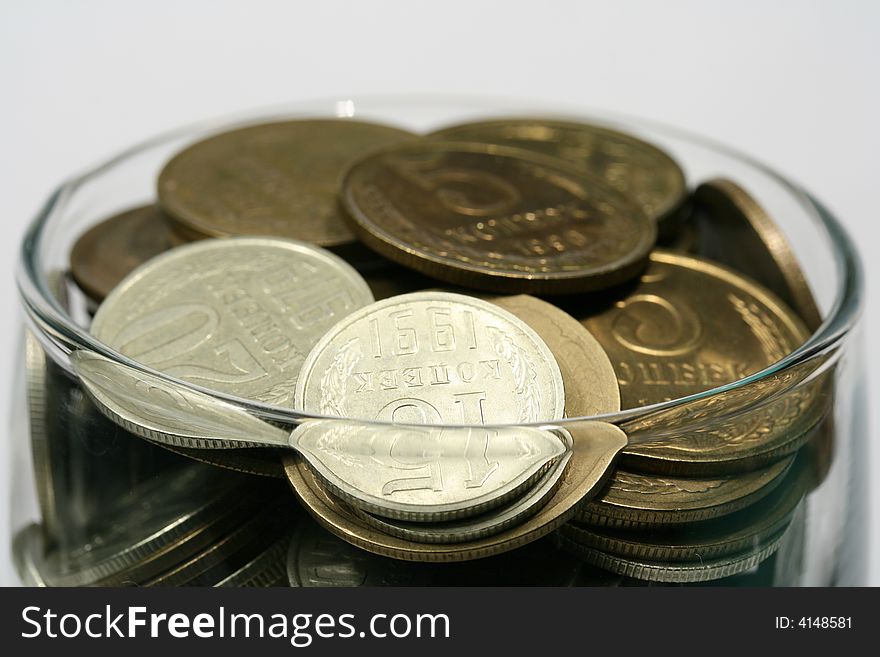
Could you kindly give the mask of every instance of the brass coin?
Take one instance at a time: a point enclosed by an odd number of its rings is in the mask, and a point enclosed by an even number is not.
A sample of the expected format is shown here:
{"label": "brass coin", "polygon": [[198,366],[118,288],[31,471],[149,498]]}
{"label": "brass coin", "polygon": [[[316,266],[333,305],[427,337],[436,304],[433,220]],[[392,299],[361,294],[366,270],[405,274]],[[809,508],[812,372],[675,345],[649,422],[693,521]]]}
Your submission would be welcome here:
{"label": "brass coin", "polygon": [[699,223],[699,254],[749,275],[775,293],[798,313],[808,329],[813,332],[821,324],[822,318],[812,293],[795,255],[781,230],[758,203],[739,185],[727,179],[714,179],[699,186],[694,195],[697,210],[696,219]]}
{"label": "brass coin", "polygon": [[393,127],[351,120],[322,120],[314,119],[253,125],[215,135],[188,147],[166,164],[159,176],[158,189],[160,206],[180,225],[177,233],[189,238],[252,235],[285,237],[324,246],[332,246],[354,241],[354,237],[339,213],[336,197],[340,174],[351,160],[373,149],[412,137],[411,133]]}
{"label": "brass coin", "polygon": [[314,587],[369,586],[571,586],[582,569],[581,561],[558,550],[554,536],[546,537],[521,548],[491,558],[476,561],[444,564],[431,564],[400,561],[370,553],[352,546],[312,522],[304,522],[295,535],[288,555],[288,577],[291,586]]}
{"label": "brass coin", "polygon": [[826,358],[820,357],[801,363],[720,395],[696,400],[623,423],[622,427],[630,436],[630,447],[621,459],[624,467],[646,472],[687,476],[717,476],[742,472],[763,467],[795,452],[811,439],[818,425],[832,410],[832,372],[819,370]]}
{"label": "brass coin", "polygon": [[643,406],[696,393],[734,381],[761,370],[783,358],[808,338],[807,330],[797,316],[775,296],[746,278],[728,269],[698,258],[656,249],[651,255],[649,266],[626,297],[582,321],[608,353],[619,379],[623,408]]}
{"label": "brass coin", "polygon": [[555,358],[561,372],[565,393],[565,413],[568,418],[585,417],[620,411],[620,395],[615,372],[604,350],[592,335],[575,319],[552,304],[528,295],[489,298],[493,303],[512,313],[531,327],[547,345]]}
{"label": "brass coin", "polygon": [[[808,331],[796,314],[771,293],[733,271],[698,258],[657,249],[651,256],[651,263],[627,296],[582,321],[606,350],[617,373],[624,408],[647,405],[705,391],[765,369],[794,350],[808,338]],[[766,406],[760,403],[788,390],[808,375],[814,364],[768,377],[762,382],[628,423],[623,427],[632,441],[624,456],[624,465],[644,471],[693,476],[740,471],[764,465],[795,449],[797,443],[820,418],[823,405],[816,401],[823,391],[819,384],[806,385]]]}
{"label": "brass coin", "polygon": [[307,509],[321,525],[337,536],[354,545],[374,553],[402,560],[430,562],[453,562],[470,560],[502,553],[532,542],[551,532],[571,517],[578,503],[594,494],[606,479],[613,460],[626,443],[626,438],[622,431],[610,424],[590,422],[566,425],[574,440],[571,460],[555,493],[539,511],[521,524],[494,535],[467,542],[444,544],[426,544],[384,534],[366,523],[325,489],[321,482],[308,466],[294,454],[285,455],[283,460],[289,483]]}
{"label": "brass coin", "polygon": [[785,532],[781,532],[763,544],[754,546],[745,552],[720,558],[716,560],[702,560],[690,562],[655,562],[621,557],[583,546],[569,539],[563,538],[563,546],[590,564],[623,576],[646,581],[672,583],[685,583],[706,582],[740,574],[753,569],[774,554],[779,546]]}
{"label": "brass coin", "polygon": [[149,205],[127,211],[96,225],[79,238],[71,251],[71,273],[77,284],[92,300],[100,302],[133,270],[151,258],[171,248],[173,244],[171,234],[166,218],[156,205]]}
{"label": "brass coin", "polygon": [[687,561],[708,560],[746,551],[755,544],[763,544],[787,528],[806,490],[807,480],[805,463],[801,462],[793,466],[782,482],[762,500],[747,508],[731,515],[702,522],[683,524],[639,532],[606,529],[569,523],[559,530],[562,535],[584,546],[623,557],[656,561]]}
{"label": "brass coin", "polygon": [[640,271],[656,238],[656,226],[637,205],[601,181],[593,179],[560,160],[527,151],[486,144],[433,142],[425,139],[384,149],[354,163],[343,179],[341,199],[352,220],[353,229],[366,244],[392,260],[447,282],[494,291],[564,293],[596,290],[628,280]]}
{"label": "brass coin", "polygon": [[340,539],[309,518],[300,523],[293,535],[287,555],[286,574],[290,587],[314,588],[321,587],[339,587],[426,586],[431,584],[434,565],[401,561],[364,551]]}
{"label": "brass coin", "polygon": [[677,217],[686,197],[686,182],[682,169],[666,152],[632,135],[596,125],[543,118],[506,118],[465,124],[444,128],[430,135],[445,140],[476,141],[528,149],[561,159],[589,174],[600,178],[621,193],[634,199],[648,216],[656,220],[662,235],[674,229]]}
{"label": "brass coin", "polygon": [[582,505],[576,515],[577,521],[598,526],[643,528],[700,521],[723,516],[747,507],[770,493],[781,481],[791,465],[793,456],[763,469],[735,476],[708,479],[652,476],[616,469],[607,485],[595,498]]}

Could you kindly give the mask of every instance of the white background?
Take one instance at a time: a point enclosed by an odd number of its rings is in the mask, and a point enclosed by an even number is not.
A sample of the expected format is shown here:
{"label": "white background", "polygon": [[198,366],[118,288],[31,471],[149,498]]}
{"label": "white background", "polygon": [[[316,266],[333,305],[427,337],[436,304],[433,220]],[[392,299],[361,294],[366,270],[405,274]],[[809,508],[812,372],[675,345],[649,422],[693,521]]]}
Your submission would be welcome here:
{"label": "white background", "polygon": [[[874,410],[880,350],[869,338],[878,325],[880,258],[876,257],[880,97],[880,3],[866,1],[610,2],[513,1],[353,2],[167,1],[131,2],[0,0],[0,305],[0,351],[10,364],[17,326],[13,273],[20,234],[50,190],[66,176],[146,137],[178,125],[232,111],[304,99],[366,95],[435,93],[530,98],[600,107],[677,125],[738,147],[798,181],[822,199],[855,236],[865,259],[869,289],[867,344]],[[0,375],[0,408],[6,409],[14,376],[9,366]],[[0,541],[0,579],[10,581],[7,538]],[[9,482],[9,446],[0,448],[3,482]],[[0,505],[0,537],[7,531],[9,502]],[[880,486],[872,482],[875,518],[880,504]],[[880,585],[880,564],[875,558],[871,582]],[[872,474],[880,471],[879,449],[874,449]],[[874,553],[879,553],[878,523],[873,523]],[[0,485],[4,501],[9,485]]]}

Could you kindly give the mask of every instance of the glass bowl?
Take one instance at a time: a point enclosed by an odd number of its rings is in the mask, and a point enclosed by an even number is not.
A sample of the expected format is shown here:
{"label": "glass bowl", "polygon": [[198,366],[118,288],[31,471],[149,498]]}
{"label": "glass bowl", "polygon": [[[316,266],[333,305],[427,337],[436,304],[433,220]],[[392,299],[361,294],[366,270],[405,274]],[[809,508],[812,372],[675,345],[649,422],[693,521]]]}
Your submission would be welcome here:
{"label": "glass bowl", "polygon": [[[673,440],[679,435],[709,436],[760,423],[784,413],[795,423],[797,399],[823,399],[824,410],[799,437],[797,462],[804,472],[802,498],[768,541],[744,541],[737,555],[750,566],[735,572],[721,567],[710,577],[671,579],[726,584],[831,585],[863,583],[865,560],[866,403],[859,317],[862,304],[862,275],[856,250],[837,220],[807,192],[744,154],[681,130],[608,113],[527,102],[425,98],[346,99],[298,103],[200,123],[152,138],[69,180],[51,195],[24,237],[17,275],[27,335],[14,407],[12,433],[16,459],[30,462],[30,467],[16,468],[12,532],[17,569],[26,583],[43,583],[41,563],[49,563],[60,584],[88,583],[72,566],[110,550],[122,540],[134,541],[132,523],[118,520],[123,508],[142,525],[168,527],[175,517],[192,518],[240,485],[262,505],[271,500],[272,512],[252,527],[247,514],[204,525],[203,548],[221,537],[236,547],[239,562],[260,552],[289,533],[278,518],[295,517],[294,539],[283,556],[286,572],[324,561],[348,574],[340,580],[289,576],[299,584],[420,583],[504,584],[525,582],[484,573],[520,571],[530,584],[637,584],[667,577],[625,561],[607,565],[595,551],[572,549],[571,534],[557,528],[573,514],[584,514],[584,501],[571,492],[574,466],[565,470],[548,506],[563,505],[553,513],[538,511],[529,528],[501,549],[501,539],[478,540],[466,557],[490,557],[482,570],[467,564],[401,564],[418,559],[404,539],[375,540],[375,533],[313,486],[309,469],[287,456],[284,470],[260,472],[266,460],[282,462],[276,453],[239,454],[239,474],[213,467],[193,468],[190,457],[211,462],[210,454],[167,450],[132,435],[97,412],[70,360],[72,353],[89,351],[182,394],[202,394],[275,426],[292,427],[319,416],[219,393],[161,374],[114,351],[88,334],[92,304],[69,280],[69,256],[76,239],[96,223],[132,207],[154,202],[159,169],[181,148],[219,130],[250,123],[292,118],[333,117],[376,121],[420,132],[479,118],[511,116],[555,116],[599,124],[636,135],[668,151],[683,167],[690,190],[707,179],[725,177],[745,187],[780,227],[812,290],[823,320],[805,343],[762,371],[706,391],[652,405],[594,417],[569,417],[541,427],[567,431],[582,450],[616,455],[619,448],[607,448],[602,427],[617,426],[627,433],[630,445]],[[144,574],[145,582],[210,584],[236,572],[236,565],[222,561],[201,567],[199,576],[167,575],[171,560]],[[147,555],[178,548],[183,539],[139,537],[138,549]],[[578,494],[599,491],[614,468],[597,456],[593,482]],[[328,420],[382,432],[398,428],[355,418]],[[296,500],[299,496],[327,532],[309,525]],[[285,470],[296,495],[274,480],[252,474],[283,474]],[[456,549],[433,561],[458,561],[464,552]],[[539,565],[546,556],[564,561],[565,568]],[[259,545],[241,536],[263,535]],[[529,567],[510,568],[521,558]]]}

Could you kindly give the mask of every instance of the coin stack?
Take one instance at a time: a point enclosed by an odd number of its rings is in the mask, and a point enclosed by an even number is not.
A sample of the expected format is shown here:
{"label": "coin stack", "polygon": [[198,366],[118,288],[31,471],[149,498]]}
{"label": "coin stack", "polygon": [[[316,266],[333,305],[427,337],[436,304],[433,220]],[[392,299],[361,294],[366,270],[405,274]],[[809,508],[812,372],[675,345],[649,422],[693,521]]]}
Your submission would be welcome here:
{"label": "coin stack", "polygon": [[[833,440],[830,368],[822,356],[775,368],[821,324],[820,312],[785,238],[755,200],[732,180],[705,180],[693,192],[672,156],[641,139],[603,126],[541,118],[505,118],[450,126],[426,135],[357,120],[302,119],[241,127],[192,143],[167,162],[157,178],[157,202],[103,220],[80,237],[71,252],[67,290],[89,301],[91,335],[122,358],[80,348],[69,356],[74,379],[45,357],[41,336],[28,336],[29,404],[42,522],[20,531],[13,548],[23,581],[42,585],[212,585],[221,586],[482,585],[797,584],[804,539],[804,498],[827,474]],[[69,435],[86,421],[95,445],[122,444],[127,467],[91,457]],[[71,473],[85,479],[86,516],[70,507]],[[74,393],[78,404],[57,402]]]}

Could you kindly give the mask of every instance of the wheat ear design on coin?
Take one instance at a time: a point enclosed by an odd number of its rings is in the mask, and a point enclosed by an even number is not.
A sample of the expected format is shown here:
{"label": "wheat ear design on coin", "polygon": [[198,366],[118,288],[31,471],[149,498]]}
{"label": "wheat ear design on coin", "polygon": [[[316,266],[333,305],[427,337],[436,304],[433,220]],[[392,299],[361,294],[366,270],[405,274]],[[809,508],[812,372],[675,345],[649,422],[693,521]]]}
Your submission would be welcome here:
{"label": "wheat ear design on coin", "polygon": [[348,379],[361,357],[357,338],[353,338],[339,348],[330,366],[322,376],[320,385],[321,395],[320,410],[322,414],[342,418],[347,417],[344,402],[344,395]]}
{"label": "wheat ear design on coin", "polygon": [[492,340],[494,350],[511,368],[514,378],[515,391],[520,400],[518,422],[534,422],[540,418],[540,399],[535,381],[536,375],[534,366],[526,351],[516,344],[506,332],[496,327],[489,327],[488,330]]}
{"label": "wheat ear design on coin", "polygon": [[774,324],[769,316],[754,304],[749,303],[733,294],[729,294],[728,298],[736,310],[750,328],[762,347],[769,361],[774,363],[782,359],[791,347],[787,339]]}

